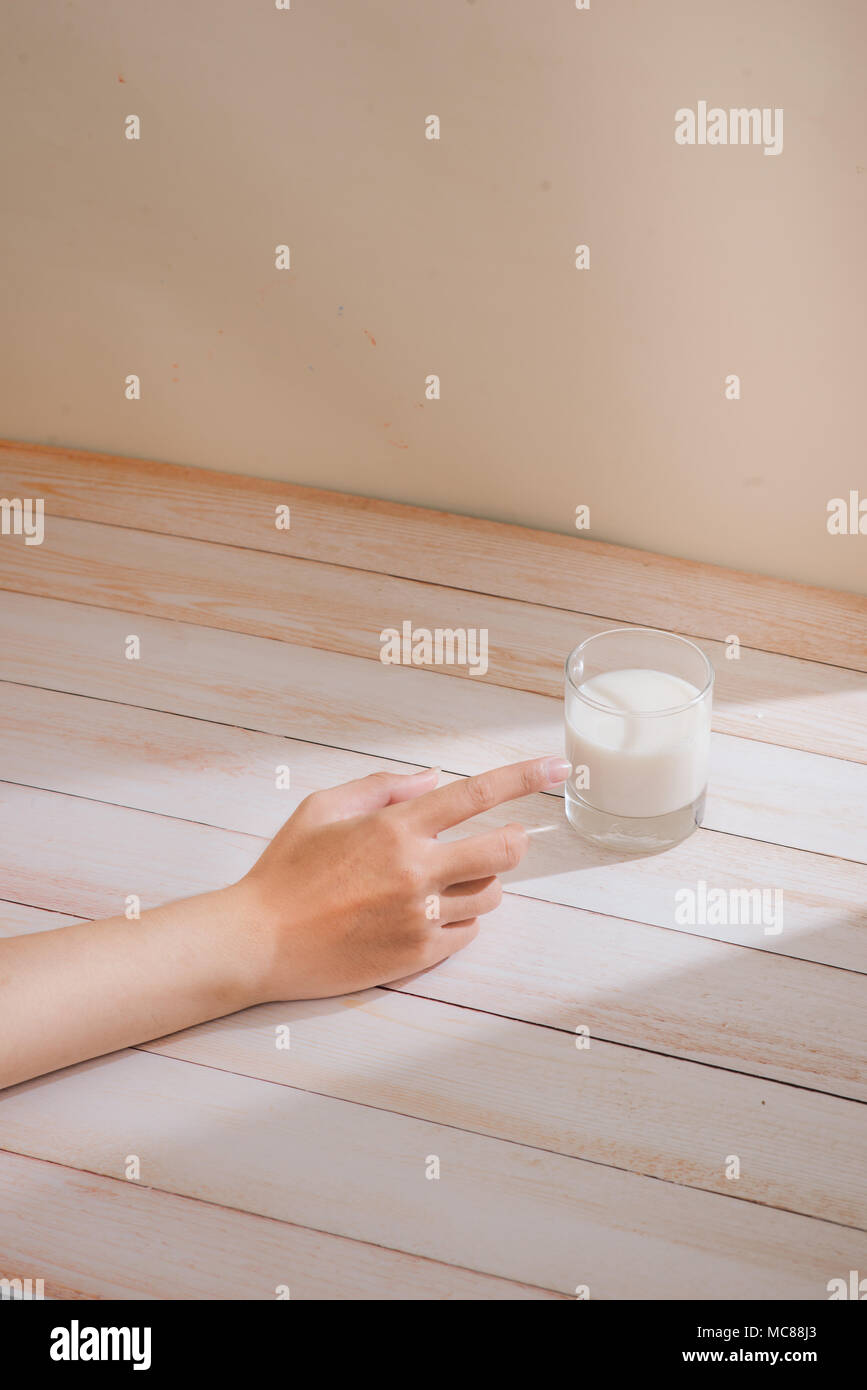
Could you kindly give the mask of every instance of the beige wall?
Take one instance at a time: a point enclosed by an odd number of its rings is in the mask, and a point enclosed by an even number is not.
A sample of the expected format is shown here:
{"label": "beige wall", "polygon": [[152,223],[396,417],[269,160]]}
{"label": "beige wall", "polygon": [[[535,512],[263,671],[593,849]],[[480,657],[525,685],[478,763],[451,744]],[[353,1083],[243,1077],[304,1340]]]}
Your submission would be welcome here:
{"label": "beige wall", "polygon": [[[297,0],[283,13],[270,0],[102,0],[4,6],[2,192],[3,347],[0,432],[12,438],[77,445],[298,481],[570,532],[577,503],[590,504],[592,537],[867,592],[867,537],[827,535],[827,500],[867,486],[864,397],[867,222],[867,4],[862,0],[594,0],[586,13],[561,0]],[[698,103],[784,108],[784,150],[775,158],[754,147],[678,147],[674,111]],[[293,269],[274,269],[274,246],[289,243]],[[126,374],[141,376],[142,400],[124,400]],[[740,375],[742,399],[724,399],[725,374]],[[590,271],[575,270],[573,248],[590,244]],[[141,116],[141,140],[124,139],[123,119]],[[436,372],[443,398],[426,402],[423,382]],[[423,138],[428,114],[441,117],[441,140]]]}

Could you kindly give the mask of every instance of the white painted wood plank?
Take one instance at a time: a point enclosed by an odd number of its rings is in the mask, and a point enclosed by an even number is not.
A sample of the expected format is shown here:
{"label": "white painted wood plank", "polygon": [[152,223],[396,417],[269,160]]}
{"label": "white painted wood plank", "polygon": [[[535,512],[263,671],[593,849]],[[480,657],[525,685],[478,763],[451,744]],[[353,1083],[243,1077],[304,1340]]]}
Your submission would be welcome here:
{"label": "white painted wood plank", "polygon": [[[80,1066],[6,1091],[2,1101],[3,1147],[117,1177],[129,1153],[141,1157],[141,1183],[258,1213],[568,1293],[587,1283],[594,1298],[635,1297],[727,1299],[825,1298],[827,1281],[865,1263],[867,1234],[846,1227],[656,1180],[423,1121],[137,1051]],[[432,1155],[439,1159],[440,1179],[426,1180]]]}
{"label": "white painted wood plank", "polygon": [[[626,861],[587,845],[571,831],[555,798],[539,795],[521,799],[520,820],[534,833],[522,864],[502,877],[510,892],[683,932],[867,973],[867,866],[702,830],[667,854]],[[234,881],[249,869],[264,845],[262,838],[6,784],[0,795],[0,826],[7,848],[0,898],[88,915],[109,915],[122,909],[127,893],[139,892],[144,906]],[[709,890],[765,892],[770,910],[782,909],[781,931],[761,921],[680,923],[678,894],[689,889],[699,899],[702,884]],[[509,803],[443,835],[448,839],[510,822],[516,811]],[[40,843],[42,859],[34,860],[33,844]],[[79,853],[69,849],[74,829]],[[176,851],[183,836],[184,858]]]}
{"label": "white painted wood plank", "polygon": [[[0,602],[0,678],[179,713],[407,760],[469,772],[522,757],[554,738],[562,746],[561,700],[522,691],[474,685],[427,669],[395,667],[337,653],[309,649],[240,634],[7,592]],[[765,684],[763,697],[738,706],[717,706],[715,720],[719,731],[735,734],[756,730],[783,743],[867,762],[867,677],[839,672],[841,680],[858,683],[838,689],[819,666],[812,686]],[[143,660],[124,660],[124,641],[131,632],[142,638]],[[496,720],[490,712],[495,692]]]}
{"label": "white painted wood plank", "polygon": [[[603,615],[620,622],[641,623],[724,640],[734,630],[748,646],[867,669],[867,603],[858,595],[821,589],[602,543],[574,534],[569,536],[280,482],[53,446],[0,442],[0,475],[8,496],[44,496],[49,515],[129,525],[131,518],[141,529],[255,548],[439,583],[446,573],[450,584],[476,591]],[[275,507],[289,504],[293,513],[290,530],[276,530]]]}
{"label": "white painted wood plank", "polygon": [[[208,628],[6,592],[0,596],[0,678],[222,722],[431,765],[488,766],[525,756],[526,739],[535,747],[551,735],[558,702],[514,690],[498,690],[499,727],[492,727],[487,711],[487,690],[428,671],[383,666],[371,661]],[[142,660],[124,660],[124,641],[131,632],[141,637]],[[557,748],[562,747],[562,728],[557,726]]]}
{"label": "white painted wood plank", "polygon": [[0,938],[55,929],[85,919],[76,915],[57,912],[7,900],[0,900]]}
{"label": "white painted wood plank", "polygon": [[[408,992],[572,1031],[582,1024],[595,1036],[866,1100],[864,976],[775,954],[509,894],[469,949],[405,983]],[[40,834],[48,850],[42,875],[31,875],[22,886],[86,915],[109,915],[121,909],[128,891],[138,891],[145,905],[211,887],[225,880],[233,853],[243,857],[245,843],[202,828],[38,794],[34,805],[20,792],[11,822],[19,835],[23,878],[31,835]],[[18,908],[13,923],[43,929],[56,925],[56,917]]]}
{"label": "white painted wood plank", "polygon": [[[95,579],[102,587],[99,591],[99,601],[106,601],[112,593],[132,592],[135,605],[152,603],[155,592],[160,605],[165,604],[174,615],[183,610],[183,603],[190,600],[190,587],[184,588],[184,582],[189,580],[191,575],[196,582],[192,585],[194,603],[201,603],[205,606],[198,615],[201,622],[226,622],[230,625],[247,626],[251,620],[256,631],[282,631],[282,618],[275,619],[273,614],[283,612],[275,601],[279,590],[278,578],[288,573],[285,568],[260,564],[258,559],[252,562],[236,557],[234,562],[230,555],[225,567],[225,584],[221,575],[219,584],[214,585],[214,565],[221,566],[227,558],[224,553],[218,561],[214,546],[203,546],[196,554],[186,545],[182,550],[173,547],[155,549],[145,542],[136,553],[141,561],[146,561],[148,556],[162,557],[168,563],[158,566],[160,573],[156,582],[153,571],[150,575],[136,574],[134,564],[132,573],[128,577],[133,589],[123,589],[128,579],[120,571],[120,552],[113,552],[107,567],[94,572],[91,563],[92,557],[87,553],[86,538],[83,531],[63,531],[65,553],[59,553],[59,565],[57,573],[65,573],[68,579],[79,582],[82,571],[87,571],[90,579]],[[738,705],[730,690],[726,689],[722,692],[734,707],[733,722],[739,726],[739,732],[751,732],[757,725],[745,723],[746,716],[751,721],[763,718],[766,713],[774,715],[768,727],[772,733],[763,733],[764,737],[780,738],[782,732],[796,744],[799,740],[807,747],[821,746],[827,751],[839,752],[841,746],[850,749],[855,746],[857,752],[850,756],[865,757],[863,738],[859,744],[857,737],[859,726],[863,734],[863,690],[859,687],[837,687],[823,696],[816,671],[802,672],[794,668],[809,665],[809,663],[788,664],[784,667],[778,664],[771,673],[769,666],[764,668],[765,678],[770,674],[781,679],[782,685],[774,687],[773,680],[764,679],[762,699],[775,707],[780,701],[788,701],[786,715],[780,720],[776,708],[757,709],[754,702],[748,709]],[[302,575],[301,594],[302,603],[300,613],[293,613],[291,621],[297,625],[297,630],[304,640],[312,640],[318,623],[320,629],[325,628],[328,634],[327,643],[345,644],[350,651],[359,650],[359,640],[366,640],[365,623],[369,616],[369,600],[381,601],[382,596],[397,596],[400,592],[407,595],[414,591],[407,588],[400,591],[396,588],[379,584],[362,584],[357,607],[352,606],[352,588],[346,575],[336,569],[330,569],[324,580],[314,583],[313,576],[309,569],[300,570],[296,568],[293,573]],[[721,799],[724,807],[728,807],[729,813],[734,819],[729,821],[729,825],[741,826],[748,822],[754,827],[750,833],[757,834],[756,827],[761,824],[766,827],[774,817],[777,824],[783,826],[785,819],[785,801],[803,789],[804,777],[812,771],[819,772],[819,764],[791,761],[786,763],[779,790],[770,808],[764,804],[757,805],[754,797],[744,796],[745,771],[750,765],[746,760],[747,750],[742,750],[739,764],[737,752],[725,760],[720,783],[728,787],[728,791]],[[841,829],[844,841],[847,833],[852,837],[853,816],[852,809],[857,813],[857,802],[861,792],[861,784],[858,779],[861,769],[850,771],[836,778],[836,784],[833,778],[833,769],[825,769],[831,778],[823,787],[822,796],[836,785],[841,789],[841,796],[836,813],[836,823],[830,823],[827,815],[813,815],[814,827],[810,822],[810,813],[802,811],[797,827],[789,830],[789,835],[796,840],[805,821],[810,835],[825,833],[828,838],[824,841],[811,838],[809,847],[814,850],[821,847],[826,854],[840,853]],[[618,923],[623,929],[640,930],[645,941],[649,936],[666,938],[669,943],[676,942],[679,949],[696,946],[703,950],[713,947],[716,951],[725,953],[730,960],[748,958],[753,962],[761,958],[765,966],[775,972],[775,979],[781,970],[789,981],[793,978],[791,972],[808,971],[819,980],[828,982],[830,977],[836,985],[845,979],[849,984],[853,983],[853,978],[838,970],[834,971],[822,967],[806,965],[796,960],[785,960],[781,955],[773,956],[768,952],[781,950],[777,944],[765,943],[768,950],[744,952],[735,947],[722,946],[719,942],[699,941],[696,937],[645,927],[638,929],[634,923]],[[508,611],[510,641],[514,644],[506,653],[500,676],[508,684],[522,684],[526,679],[526,672],[530,672],[530,682],[534,688],[544,688],[545,666],[549,654],[543,643],[536,648],[528,637],[528,631],[521,625],[525,615],[520,614],[516,605],[510,605],[508,609],[496,609],[491,605],[487,611],[504,619]],[[546,842],[547,846],[534,866],[541,873],[537,881],[546,883],[545,891],[550,891],[549,882],[552,876],[559,879],[563,872],[562,845],[551,849],[551,832],[538,836],[539,842]],[[537,924],[546,923],[551,916],[556,916],[562,920],[579,918],[583,920],[589,918],[590,914],[556,908],[543,902],[525,902],[520,904],[523,921],[527,914],[534,915]],[[420,1010],[430,1008],[439,1021],[441,1017],[442,1005],[425,1006],[419,999],[410,1000],[397,995],[374,992],[377,999],[399,1000],[399,1007],[408,1009],[406,1016],[399,1015],[403,1028],[416,1028]],[[812,713],[816,725],[815,712],[818,701],[823,700],[826,708],[831,694],[838,698],[837,711],[841,714],[840,718],[826,721],[823,727],[811,735],[807,714]],[[432,703],[437,702],[431,680],[437,681],[437,691],[443,690],[443,679],[448,680],[448,686],[469,685],[468,681],[459,682],[441,677],[433,677],[427,672],[401,672],[400,675],[423,676],[427,682],[428,694],[426,698]],[[226,840],[225,845],[228,850],[228,863],[232,864],[241,860],[250,847],[243,837],[237,834]],[[351,630],[348,638],[335,627],[332,620],[336,604],[351,616]],[[415,1105],[426,1104],[434,1106],[443,1103],[438,1093],[429,1090],[417,1093]],[[801,877],[796,876],[803,900],[799,905],[800,910],[815,907],[815,902],[809,902],[803,891],[805,863],[801,859],[800,864]],[[241,763],[237,765],[241,767],[240,776],[234,787],[244,796],[248,794],[251,785]],[[820,949],[827,949],[830,945],[831,953],[836,955],[840,940],[832,932],[826,934]],[[823,906],[827,897],[822,868],[814,864],[805,878],[822,879]],[[540,805],[534,809],[543,819],[535,828],[542,829],[551,813],[550,808],[543,806],[544,798],[536,798]],[[163,779],[158,795],[173,794],[177,787],[177,779]],[[604,894],[607,887],[596,878],[592,883],[585,878],[583,888],[590,884],[591,894]],[[136,828],[141,833],[145,844],[150,846],[154,840],[153,829],[146,830],[141,820]],[[424,736],[430,728],[438,727],[421,722],[416,730],[409,730],[410,739]],[[87,891],[88,876],[85,871],[74,883],[75,892]],[[155,776],[158,789],[160,785],[161,770],[164,766],[157,757],[150,770]],[[809,1097],[804,1103],[840,1105],[840,1102],[831,1101],[826,1097]],[[847,946],[855,949],[855,936],[845,931],[843,937],[844,957]],[[133,828],[131,822],[124,817],[124,823],[121,829],[121,837],[126,847],[126,836]],[[636,1014],[641,1017],[643,1004],[645,1018],[648,1012],[646,997],[636,1001]],[[196,757],[202,752],[199,746],[198,753],[187,748],[188,768],[194,767]],[[847,911],[851,900],[848,892],[853,882],[851,875],[846,881],[847,891],[843,897],[844,907]],[[807,936],[806,919],[802,912],[803,921],[800,919],[800,938],[802,947]],[[633,901],[639,898],[639,885],[634,883],[626,886]],[[474,598],[458,612],[468,613],[478,608],[478,600]],[[274,687],[275,709],[280,710],[281,690],[278,682]],[[230,794],[230,787],[221,772],[217,780],[225,793]],[[477,753],[480,738],[469,736],[466,743]],[[225,658],[226,648],[221,639],[232,634],[218,633],[221,643],[219,662]],[[582,872],[588,869],[606,869],[612,866],[605,864],[583,865]],[[654,912],[659,909],[661,887],[657,881],[655,889],[656,895]],[[446,1071],[447,1078],[453,1083],[459,1082],[461,1077],[453,1071]],[[473,1036],[463,1036],[461,1040],[464,1048],[472,1048]],[[543,1115],[543,1122],[556,1123],[556,1106],[553,1114]],[[726,1078],[725,1084],[743,1084],[746,1078]],[[458,1028],[461,1024],[461,1015],[465,1010],[457,1010],[453,1027]],[[654,1064],[670,1067],[674,1065],[667,1059],[654,1059]],[[510,1038],[525,1030],[510,1024]],[[490,1020],[478,1018],[478,1027],[483,1029],[490,1026]],[[400,702],[405,708],[407,686],[403,685],[401,692]],[[413,981],[407,988],[425,988],[425,982]],[[482,1097],[478,1094],[464,1101],[469,1105],[471,1101],[478,1103]],[[225,667],[219,666],[218,681],[223,683]],[[519,1117],[524,1124],[530,1123],[533,1117],[526,1114]],[[597,1142],[604,1143],[604,1136],[601,1128],[595,1137]],[[180,561],[174,573],[170,561],[173,556]],[[542,1061],[535,1057],[537,1066],[544,1067],[547,1054],[543,1054]],[[212,787],[215,779],[211,773],[207,773],[205,779]],[[251,577],[258,581],[253,587],[253,591],[244,588],[249,584]],[[358,659],[355,664],[376,665],[373,661]],[[80,764],[72,772],[80,777],[84,770]],[[497,691],[498,696],[517,693],[503,689]],[[95,768],[98,778],[105,775],[105,768]],[[475,1039],[477,1044],[482,1045],[486,1036],[483,1032],[481,1036]],[[607,925],[613,918],[600,919],[594,921]],[[764,771],[774,768],[774,764],[766,761]],[[537,1030],[528,1030],[535,1044]],[[535,1054],[530,1048],[531,1060],[529,1064],[532,1070]],[[312,586],[309,591],[304,589],[308,576]],[[248,692],[244,691],[241,697],[246,708],[248,702],[245,698]],[[776,859],[776,868],[782,867],[784,860]],[[855,1107],[845,1106],[845,1113],[850,1114]],[[725,784],[722,780],[727,771],[729,775],[729,782]],[[811,1201],[819,1200],[819,1192],[814,1192]],[[566,872],[571,876],[574,867],[570,864]],[[392,746],[389,751],[391,757],[397,756]],[[754,665],[750,679],[754,680],[756,669]],[[225,687],[221,685],[219,699],[225,692]],[[785,1088],[771,1087],[771,1091],[776,1092]],[[75,606],[72,611],[79,614],[82,610]],[[716,1022],[718,1029],[722,1022],[718,1015]],[[498,711],[498,718],[505,707],[500,705]],[[176,580],[176,592],[172,594],[172,586]],[[183,601],[178,597],[183,591],[186,595]],[[131,865],[134,861],[127,856],[126,863]],[[202,848],[206,842],[199,840],[198,847]],[[801,976],[802,996],[805,977]],[[526,886],[519,886],[519,891],[526,892]],[[530,661],[526,662],[526,652],[530,652]],[[548,1091],[546,1099],[551,1100],[552,1092]],[[745,687],[741,684],[739,694],[743,694]],[[855,857],[860,857],[856,840],[856,852]],[[135,621],[137,629],[141,621],[138,617]],[[126,851],[125,847],[120,858],[125,859]],[[835,867],[841,864],[842,860],[835,860]],[[697,863],[705,862],[700,854]],[[372,730],[371,737],[376,738],[377,732]],[[443,618],[442,623],[456,620]],[[406,737],[406,730],[401,730],[401,736]],[[327,1037],[332,1037],[331,1031],[326,1030]],[[602,1085],[601,1072],[597,1084]],[[455,770],[476,770],[470,767]],[[437,602],[442,594],[433,596]],[[491,688],[482,693],[489,696]],[[824,764],[828,759],[820,759],[819,763]],[[432,761],[424,756],[420,761]],[[814,860],[819,857],[814,854],[809,859]],[[235,744],[236,750],[240,751],[240,744]],[[557,999],[556,1006],[560,1006],[562,1001]],[[74,639],[78,637],[77,629],[73,635]],[[691,1073],[695,1069],[689,1065],[688,1069]],[[364,650],[364,659],[370,655]],[[116,566],[113,574],[111,569],[112,564]],[[260,607],[264,595],[265,605]],[[271,605],[270,614],[267,607],[270,601]],[[213,849],[212,840],[207,847]],[[94,889],[94,883],[90,883],[90,890]],[[113,759],[110,767],[116,768]],[[749,1084],[766,1085],[766,1082]],[[715,959],[718,964],[720,959],[718,954]],[[449,963],[449,968],[454,968],[454,963]],[[470,1026],[463,1020],[464,1028]],[[233,691],[229,698],[236,698]],[[787,918],[787,930],[791,923]],[[203,828],[195,827],[197,833]],[[794,709],[794,720],[790,715]],[[779,693],[785,687],[785,694]],[[448,980],[448,970],[444,976]],[[381,1027],[377,1032],[377,1037],[381,1032]],[[422,620],[414,615],[416,621]],[[68,562],[69,568],[63,569]],[[14,660],[19,659],[17,652]],[[738,804],[739,796],[743,801]],[[20,615],[20,608],[15,615]],[[515,756],[524,755],[516,752]],[[790,815],[789,824],[793,821]],[[677,1064],[682,1068],[685,1064]],[[803,675],[803,685],[800,679]],[[790,1116],[790,1110],[785,1113]]]}
{"label": "white painted wood plank", "polygon": [[42,1279],[47,1299],[179,1299],[272,1300],[281,1286],[288,1286],[292,1301],[331,1299],[374,1300],[554,1300],[560,1295],[375,1246],[184,1197],[117,1178],[109,1178],[0,1150],[0,1277]]}
{"label": "white painted wood plank", "polygon": [[[448,1124],[743,1199],[854,1225],[867,1224],[867,1179],[863,1163],[867,1132],[867,1113],[863,1105],[608,1043],[593,1035],[588,1047],[576,1048],[573,1035],[384,990],[371,990],[338,999],[266,1005],[147,1044],[149,1051]],[[737,1154],[743,1171],[736,1183],[727,1178],[721,1155]],[[276,1038],[288,1025],[291,1047],[277,1048]],[[586,1018],[577,1000],[572,1017]]]}
{"label": "white painted wood plank", "polygon": [[[867,1214],[863,1157],[867,1119],[864,1108],[794,1086],[775,1085],[713,1067],[701,1067],[602,1040],[594,1025],[589,1048],[576,1049],[571,1032],[515,1026],[502,1012],[520,1002],[507,995],[494,998],[500,1016],[491,1017],[465,1006],[457,1009],[389,990],[372,990],[335,1000],[266,1005],[147,1044],[145,1050],[511,1139],[638,1172],[853,1225],[864,1225]],[[20,930],[50,929],[55,915],[21,908],[13,921]],[[718,1158],[728,1144],[743,1159],[743,1173],[736,1185],[725,1177]],[[594,1018],[592,980],[583,998],[570,1002],[570,1018]],[[289,1024],[291,1048],[275,1048],[275,1029]],[[0,936],[14,905],[0,903]],[[718,1028],[709,1012],[707,1034]],[[834,1003],[822,1010],[827,1020]]]}
{"label": "white painted wood plank", "polygon": [[[378,989],[334,1000],[265,1005],[146,1045],[149,1051],[542,1148],[701,1189],[861,1227],[867,1226],[867,1109],[866,1105],[595,1040],[578,1049],[574,1035]],[[742,1173],[736,1181],[726,1175],[726,1157],[737,1154]],[[288,1026],[290,1047],[277,1047]]]}
{"label": "white painted wood plank", "polygon": [[[179,716],[0,681],[0,718],[4,732],[0,747],[0,766],[4,780],[85,796],[271,837],[298,802],[310,792],[365,775],[379,768],[408,771],[406,763]],[[867,862],[867,766],[721,735],[712,736],[712,772],[704,828]],[[555,707],[547,742],[536,747],[538,752],[558,749],[559,706]],[[291,788],[275,788],[276,770],[283,765],[291,769]],[[492,691],[491,716],[497,722],[497,691]],[[395,709],[393,727],[400,727],[400,713]]]}
{"label": "white painted wood plank", "polygon": [[[515,688],[560,697],[565,656],[580,640],[605,627],[606,623],[557,609],[287,557],[75,521],[54,520],[35,561],[22,564],[21,549],[0,548],[0,584],[2,588],[240,632],[353,655],[379,663],[382,630],[409,622],[424,628],[484,629],[488,634],[488,669],[475,677],[458,665],[440,667],[450,681]],[[865,761],[864,733],[867,722],[867,676],[742,648],[739,660],[728,660],[724,643],[701,643],[716,668],[714,726],[717,730]],[[833,722],[822,718],[833,694],[837,708]]]}

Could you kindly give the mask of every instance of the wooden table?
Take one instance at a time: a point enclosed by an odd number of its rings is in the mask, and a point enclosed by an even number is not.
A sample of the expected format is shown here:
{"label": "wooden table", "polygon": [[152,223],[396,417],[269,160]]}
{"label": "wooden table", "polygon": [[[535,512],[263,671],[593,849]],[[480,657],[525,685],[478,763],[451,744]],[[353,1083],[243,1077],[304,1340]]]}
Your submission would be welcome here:
{"label": "wooden table", "polygon": [[[121,910],[132,893],[147,907],[239,876],[304,794],[380,768],[439,765],[457,776],[562,747],[561,674],[564,654],[590,632],[623,621],[673,629],[698,639],[717,667],[713,769],[705,827],[671,853],[627,862],[593,852],[566,827],[561,798],[542,794],[482,819],[540,828],[499,909],[467,952],[401,985],[334,1000],[267,1005],[10,1089],[0,1100],[0,1276],[43,1278],[49,1296],[271,1299],[288,1286],[292,1298],[575,1298],[826,1298],[829,1279],[867,1273],[865,1003],[867,900],[867,601],[580,540],[276,483],[11,443],[0,448],[0,496],[47,499],[44,544],[0,536],[0,695],[2,699],[2,931],[27,933]],[[381,629],[413,625],[488,629],[489,671],[384,666],[379,659]],[[698,886],[782,889],[785,926],[677,924],[675,893]],[[277,766],[291,768],[290,789],[276,789]],[[290,530],[274,525],[281,505],[291,507]],[[124,656],[128,636],[140,638],[140,659]],[[290,1024],[291,1047],[275,1045],[282,1024]]]}

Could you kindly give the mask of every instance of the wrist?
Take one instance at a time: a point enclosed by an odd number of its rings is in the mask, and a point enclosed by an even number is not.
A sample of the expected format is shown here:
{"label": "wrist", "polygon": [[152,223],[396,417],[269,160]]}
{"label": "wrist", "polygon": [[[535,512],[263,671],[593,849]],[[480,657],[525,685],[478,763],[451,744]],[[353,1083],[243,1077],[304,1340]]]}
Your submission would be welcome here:
{"label": "wrist", "polygon": [[274,917],[255,878],[247,876],[220,891],[220,915],[225,921],[231,944],[229,955],[233,988],[238,991],[242,1000],[234,1008],[239,1009],[267,1001],[271,997],[269,986],[273,977],[275,926]]}

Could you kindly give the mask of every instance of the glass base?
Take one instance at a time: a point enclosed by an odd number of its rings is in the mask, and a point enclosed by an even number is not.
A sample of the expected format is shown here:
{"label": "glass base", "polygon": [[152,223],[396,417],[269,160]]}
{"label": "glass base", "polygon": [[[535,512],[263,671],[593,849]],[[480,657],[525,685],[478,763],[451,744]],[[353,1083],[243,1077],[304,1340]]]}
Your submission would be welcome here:
{"label": "glass base", "polygon": [[566,815],[573,829],[580,835],[596,844],[611,850],[637,854],[658,852],[671,848],[686,839],[701,825],[705,807],[705,791],[693,802],[672,812],[657,816],[636,818],[616,815],[598,810],[584,801],[572,790],[567,782],[565,790]]}

